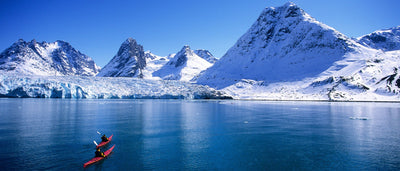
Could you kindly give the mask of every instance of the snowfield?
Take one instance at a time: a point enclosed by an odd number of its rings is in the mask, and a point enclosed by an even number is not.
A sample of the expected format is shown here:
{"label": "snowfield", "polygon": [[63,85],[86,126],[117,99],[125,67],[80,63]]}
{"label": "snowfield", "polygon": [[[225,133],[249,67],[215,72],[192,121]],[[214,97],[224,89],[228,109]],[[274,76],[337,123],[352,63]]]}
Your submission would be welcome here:
{"label": "snowfield", "polygon": [[377,51],[375,55],[363,56],[372,53],[356,54],[349,54],[344,60],[338,61],[331,68],[317,76],[304,79],[300,81],[290,82],[278,82],[256,81],[247,79],[243,79],[236,83],[223,89],[221,89],[236,99],[279,100],[315,100],[338,101],[383,101],[400,102],[400,76],[399,72],[400,51],[393,51],[387,52]]}
{"label": "snowfield", "polygon": [[0,97],[48,98],[73,98],[80,99],[84,98],[91,99],[231,99],[231,97],[221,91],[218,91],[207,86],[196,85],[178,81],[156,80],[147,80],[135,78],[115,77],[107,77],[109,78],[99,77],[69,76],[27,76],[11,75],[3,72],[0,76]]}
{"label": "snowfield", "polygon": [[205,59],[199,56],[192,50],[190,48],[187,44],[178,53],[158,70],[153,73],[153,76],[158,77],[159,77],[164,80],[177,80],[182,81],[189,82],[203,71],[212,66],[212,64],[210,63]]}

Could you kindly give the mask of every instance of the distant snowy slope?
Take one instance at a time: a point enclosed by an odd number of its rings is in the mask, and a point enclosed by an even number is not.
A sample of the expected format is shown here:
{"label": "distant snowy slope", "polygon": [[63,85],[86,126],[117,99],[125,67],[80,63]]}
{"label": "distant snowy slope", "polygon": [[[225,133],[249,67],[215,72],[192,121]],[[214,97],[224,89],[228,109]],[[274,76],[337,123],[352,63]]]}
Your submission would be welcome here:
{"label": "distant snowy slope", "polygon": [[186,82],[191,80],[195,77],[201,72],[213,65],[212,64],[197,55],[194,51],[190,49],[190,47],[186,45],[167,63],[160,69],[153,73],[153,76],[158,77],[165,80],[175,80],[186,81]]}
{"label": "distant snowy slope", "polygon": [[330,27],[317,21],[293,3],[288,3],[283,6],[275,8],[266,8],[257,20],[251,27],[223,57],[199,77],[196,82],[218,88],[223,88],[233,84],[242,79],[249,79],[263,81],[268,83],[284,81],[298,81],[308,77],[316,76],[329,68],[337,61],[343,58],[346,53],[354,51],[360,46],[352,40]]}
{"label": "distant snowy slope", "polygon": [[178,81],[149,80],[134,78],[91,77],[69,76],[24,76],[8,74],[0,74],[0,97],[15,97],[48,98],[74,98],[79,99],[83,98],[98,99],[114,99],[118,98],[131,99],[212,99],[221,99],[232,98],[221,91],[216,90],[205,86],[191,84]]}
{"label": "distant snowy slope", "polygon": [[392,28],[383,30],[379,30],[367,35],[361,37],[357,39],[360,44],[376,49],[380,49],[385,51],[400,50],[400,26],[399,26]]}
{"label": "distant snowy slope", "polygon": [[10,47],[3,51],[0,55],[0,71],[5,71],[22,75],[69,75],[92,76],[96,75],[100,69],[91,58],[74,49],[69,43],[59,40],[53,43],[41,42],[41,43],[34,40],[27,42],[21,39],[16,42]]}
{"label": "distant snowy slope", "polygon": [[97,76],[104,77],[142,77],[142,70],[146,65],[146,61],[143,46],[137,43],[135,39],[129,37],[120,47],[118,52],[104,68],[100,72]]}
{"label": "distant snowy slope", "polygon": [[203,49],[197,49],[199,50],[194,50],[194,53],[198,55],[200,57],[204,59],[210,63],[214,64],[214,63],[218,61],[218,59],[211,54],[212,53],[207,50]]}
{"label": "distant snowy slope", "polygon": [[156,71],[162,68],[172,57],[163,57],[152,54],[150,51],[146,51],[145,53],[146,63],[146,67],[142,70],[143,76],[144,79],[148,79],[157,80],[162,79],[158,77],[154,77],[153,74]]}

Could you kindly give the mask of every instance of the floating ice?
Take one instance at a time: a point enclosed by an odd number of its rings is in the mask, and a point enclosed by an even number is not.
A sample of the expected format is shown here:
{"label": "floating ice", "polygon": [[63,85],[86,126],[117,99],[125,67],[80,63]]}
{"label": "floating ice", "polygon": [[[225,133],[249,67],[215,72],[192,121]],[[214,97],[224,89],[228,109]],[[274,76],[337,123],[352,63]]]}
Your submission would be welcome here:
{"label": "floating ice", "polygon": [[350,119],[355,120],[368,120],[368,118],[366,117],[350,117]]}

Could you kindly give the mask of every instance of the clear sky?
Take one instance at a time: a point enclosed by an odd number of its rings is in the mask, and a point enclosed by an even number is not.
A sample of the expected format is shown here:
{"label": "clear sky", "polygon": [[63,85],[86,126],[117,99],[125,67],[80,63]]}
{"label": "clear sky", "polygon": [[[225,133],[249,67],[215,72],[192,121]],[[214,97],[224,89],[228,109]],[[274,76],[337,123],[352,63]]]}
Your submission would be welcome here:
{"label": "clear sky", "polygon": [[[143,45],[145,50],[149,50],[156,55],[165,56],[171,53],[176,53],[185,45],[190,45],[192,49],[208,49],[217,57],[222,57],[225,53],[247,30],[256,20],[265,7],[275,7],[284,5],[288,0],[123,0],[0,0],[0,51],[2,51],[21,38],[27,41],[34,39],[38,41],[53,42],[57,40],[63,40],[68,42],[79,51],[93,58],[98,65],[102,67],[109,62],[117,52],[121,43],[129,37],[136,39],[139,44]],[[390,28],[400,25],[400,0],[291,0],[319,21],[332,27],[350,37],[358,37],[376,30]]]}

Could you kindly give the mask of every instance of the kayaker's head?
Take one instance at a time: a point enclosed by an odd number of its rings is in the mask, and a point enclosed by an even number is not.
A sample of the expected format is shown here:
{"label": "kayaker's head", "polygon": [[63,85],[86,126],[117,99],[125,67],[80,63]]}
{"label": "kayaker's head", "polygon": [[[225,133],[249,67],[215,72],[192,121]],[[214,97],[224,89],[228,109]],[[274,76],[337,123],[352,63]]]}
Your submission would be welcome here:
{"label": "kayaker's head", "polygon": [[107,135],[103,134],[104,137]]}

